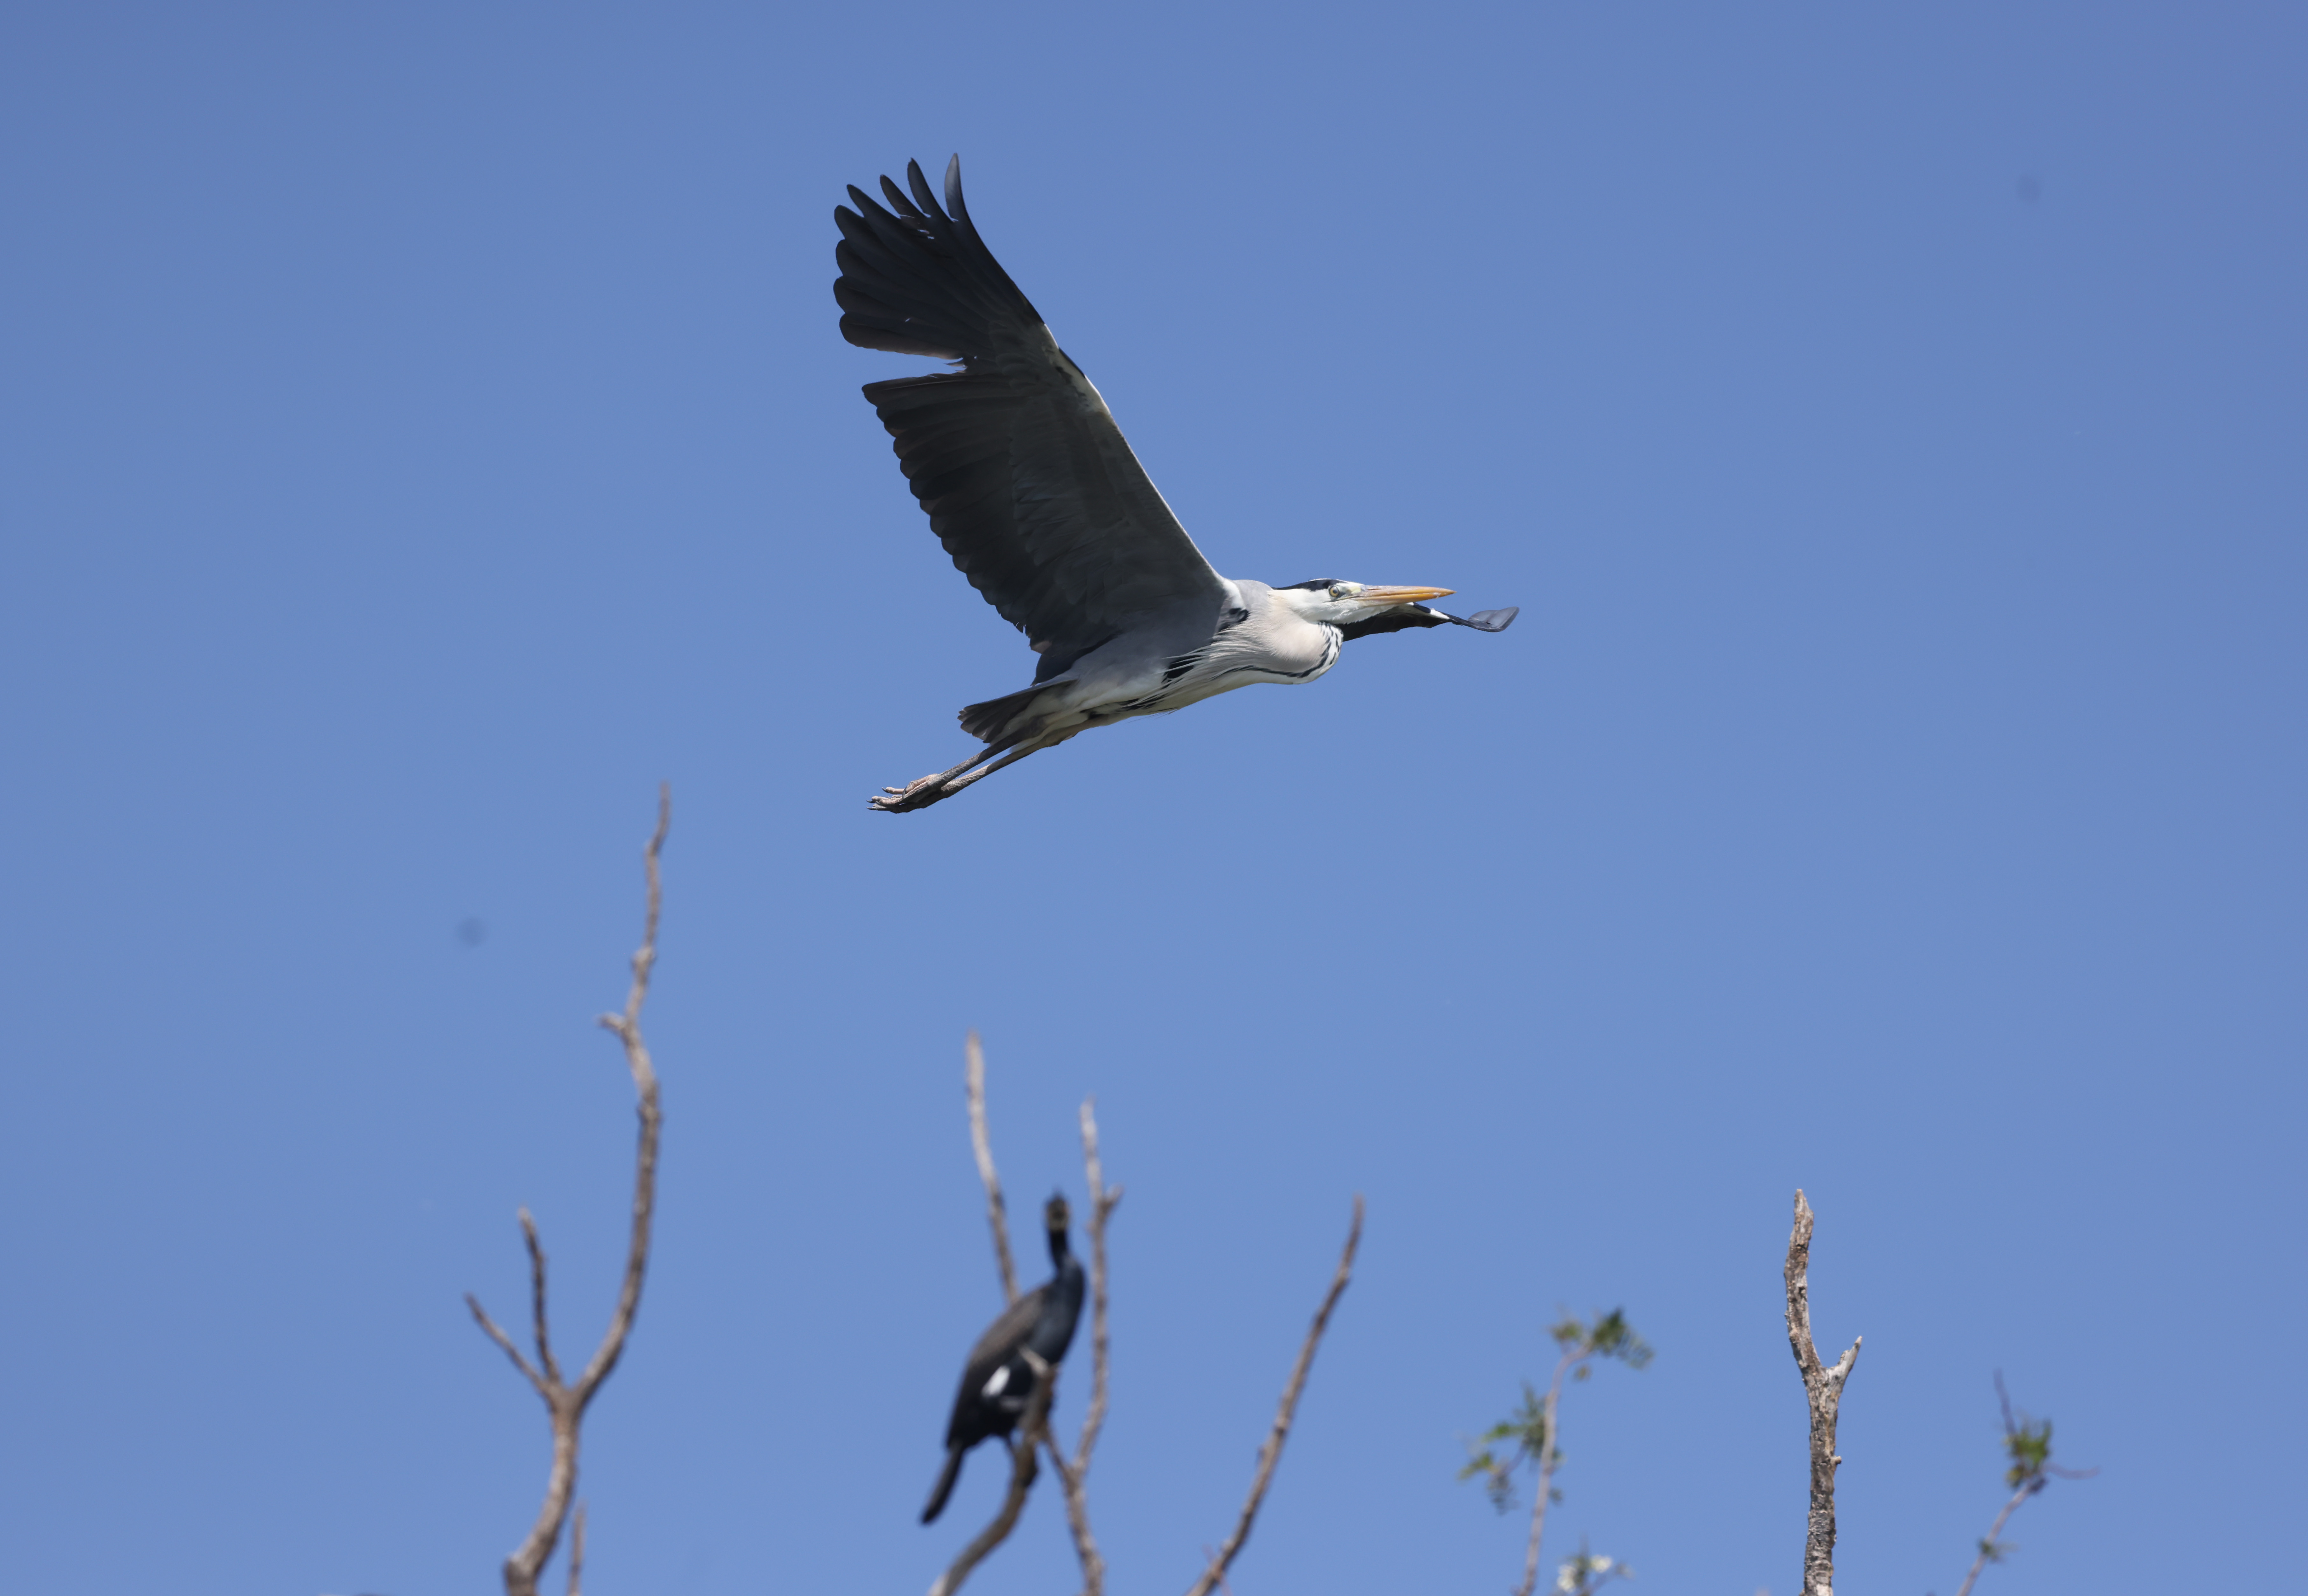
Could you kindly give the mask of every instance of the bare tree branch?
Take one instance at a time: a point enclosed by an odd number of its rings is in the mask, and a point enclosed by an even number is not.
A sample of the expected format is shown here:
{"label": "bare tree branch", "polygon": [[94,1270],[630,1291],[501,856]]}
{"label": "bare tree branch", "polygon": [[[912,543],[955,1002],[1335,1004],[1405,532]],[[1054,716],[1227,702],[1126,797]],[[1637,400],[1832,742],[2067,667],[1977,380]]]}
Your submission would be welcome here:
{"label": "bare tree branch", "polygon": [[508,1356],[517,1369],[543,1396],[547,1392],[546,1382],[531,1366],[504,1332],[491,1319],[474,1295],[469,1292],[465,1294],[465,1301],[479,1326]]}
{"label": "bare tree branch", "polygon": [[1222,1583],[1246,1540],[1287,1440],[1299,1397],[1318,1346],[1331,1315],[1349,1281],[1364,1219],[1364,1201],[1359,1193],[1355,1199],[1353,1218],[1337,1272],[1306,1336],[1281,1399],[1272,1429],[1261,1450],[1252,1487],[1235,1528],[1188,1592],[1188,1596],[1207,1596]]}
{"label": "bare tree branch", "polygon": [[1093,1098],[1086,1098],[1079,1112],[1090,1211],[1086,1226],[1091,1251],[1092,1320],[1092,1390],[1078,1440],[1073,1467],[1077,1473],[1085,1475],[1108,1407],[1109,1309],[1107,1223],[1124,1195],[1123,1188],[1105,1186]]}
{"label": "bare tree branch", "polygon": [[562,1377],[550,1348],[547,1308],[547,1261],[532,1216],[525,1206],[517,1211],[531,1266],[533,1334],[540,1364],[547,1379],[558,1384]]}
{"label": "bare tree branch", "polygon": [[1007,1226],[1006,1206],[991,1150],[986,1103],[984,1056],[979,1036],[974,1029],[966,1037],[966,1087],[972,1146],[980,1178],[986,1192],[988,1217],[1006,1302],[1014,1303],[1020,1295]]}
{"label": "bare tree branch", "polygon": [[1089,1522],[1084,1474],[1063,1454],[1055,1438],[1046,1431],[1044,1439],[1049,1459],[1059,1478],[1070,1529],[1082,1571],[1082,1596],[1103,1596],[1106,1566]]}
{"label": "bare tree branch", "polygon": [[1814,1217],[1801,1189],[1795,1196],[1794,1220],[1785,1269],[1787,1332],[1805,1387],[1810,1418],[1810,1502],[1802,1586],[1803,1596],[1832,1596],[1836,1472],[1842,1459],[1836,1454],[1836,1433],[1840,1395],[1859,1352],[1862,1338],[1857,1338],[1832,1367],[1823,1366],[1813,1339],[1806,1277]]}
{"label": "bare tree branch", "polygon": [[964,1549],[930,1588],[929,1596],[954,1596],[976,1566],[1007,1538],[1014,1528],[1037,1475],[1037,1454],[1048,1439],[1046,1421],[1056,1383],[1056,1369],[1029,1348],[1021,1348],[1019,1354],[1037,1377],[1017,1434],[1010,1443],[1012,1466],[1010,1485],[996,1515]]}
{"label": "bare tree branch", "polygon": [[1092,1454],[1107,1410],[1109,1352],[1107,1222],[1123,1197],[1121,1187],[1105,1187],[1093,1099],[1085,1099],[1080,1114],[1089,1211],[1086,1225],[1091,1251],[1092,1343],[1092,1389],[1072,1462],[1060,1452],[1054,1438],[1049,1443],[1049,1455],[1061,1481],[1071,1530],[1083,1573],[1083,1596],[1103,1596],[1106,1566],[1090,1526],[1087,1511],[1086,1486]]}
{"label": "bare tree branch", "polygon": [[[466,1299],[479,1326],[510,1356],[547,1404],[554,1446],[545,1498],[529,1536],[503,1566],[507,1596],[537,1596],[538,1580],[567,1519],[577,1475],[580,1432],[585,1411],[621,1356],[635,1317],[649,1259],[661,1118],[658,1079],[641,1030],[641,1017],[653,970],[661,902],[660,855],[669,825],[670,789],[661,785],[657,822],[644,854],[647,889],[644,937],[631,960],[632,980],[624,1012],[602,1017],[601,1025],[620,1038],[635,1089],[639,1125],[628,1254],[617,1301],[601,1343],[574,1386],[564,1383],[549,1346],[545,1255],[533,1221],[525,1207],[520,1216],[530,1264],[535,1333],[543,1374],[533,1369],[469,1293]],[[577,1596],[581,1558],[582,1508],[572,1543],[571,1596]]]}
{"label": "bare tree branch", "polygon": [[581,1500],[576,1505],[572,1525],[571,1549],[568,1570],[567,1596],[581,1596],[581,1580],[584,1558],[587,1514],[586,1506]]}
{"label": "bare tree branch", "polygon": [[653,972],[662,896],[660,854],[669,825],[669,786],[661,786],[658,823],[645,851],[647,901],[644,940],[631,959],[633,976],[624,1013],[602,1016],[600,1023],[622,1043],[637,1095],[638,1137],[635,1185],[626,1265],[618,1300],[605,1335],[577,1386],[581,1408],[614,1369],[623,1351],[637,1310],[648,1262],[653,1214],[656,1166],[661,1123],[658,1079],[641,1028],[642,1013]]}

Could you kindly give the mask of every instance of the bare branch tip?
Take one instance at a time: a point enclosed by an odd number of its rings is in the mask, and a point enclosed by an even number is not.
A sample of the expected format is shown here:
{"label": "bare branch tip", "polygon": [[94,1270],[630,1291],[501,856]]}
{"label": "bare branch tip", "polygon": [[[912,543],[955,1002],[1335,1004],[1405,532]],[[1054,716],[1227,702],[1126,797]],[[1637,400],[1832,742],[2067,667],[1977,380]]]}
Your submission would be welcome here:
{"label": "bare branch tip", "polygon": [[546,1380],[531,1365],[503,1329],[496,1325],[472,1292],[466,1292],[463,1297],[475,1321],[482,1330],[508,1357],[517,1369],[549,1403],[552,1399]]}

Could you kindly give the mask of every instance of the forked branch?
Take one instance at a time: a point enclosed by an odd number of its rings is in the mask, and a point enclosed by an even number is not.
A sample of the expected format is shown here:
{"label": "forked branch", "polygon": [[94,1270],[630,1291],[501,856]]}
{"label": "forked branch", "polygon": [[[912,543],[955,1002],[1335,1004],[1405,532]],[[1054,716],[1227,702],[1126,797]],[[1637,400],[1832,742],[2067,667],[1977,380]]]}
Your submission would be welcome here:
{"label": "forked branch", "polygon": [[[632,978],[624,1011],[602,1017],[600,1023],[621,1041],[636,1094],[639,1130],[628,1250],[618,1298],[601,1343],[574,1384],[564,1383],[548,1336],[546,1256],[532,1219],[525,1208],[519,1214],[530,1265],[533,1332],[538,1360],[533,1367],[470,1293],[465,1299],[477,1322],[536,1389],[547,1406],[552,1434],[552,1457],[545,1498],[528,1537],[503,1565],[506,1596],[536,1596],[540,1573],[554,1551],[567,1519],[577,1478],[581,1427],[585,1412],[622,1355],[637,1312],[649,1259],[661,1119],[658,1078],[640,1026],[653,968],[661,903],[660,854],[669,825],[669,788],[661,786],[656,826],[644,852],[647,888],[644,936],[631,962]],[[573,1596],[581,1575],[581,1540],[572,1548],[571,1588]]]}
{"label": "forked branch", "polygon": [[1295,1416],[1295,1411],[1317,1349],[1333,1311],[1349,1281],[1364,1219],[1364,1198],[1356,1196],[1352,1223],[1336,1274],[1305,1340],[1280,1402],[1275,1421],[1261,1451],[1250,1491],[1236,1525],[1188,1592],[1188,1596],[1207,1596],[1223,1583],[1231,1564],[1243,1549],[1273,1475]]}
{"label": "forked branch", "polygon": [[1858,1336],[1833,1366],[1823,1366],[1813,1342],[1808,1299],[1807,1267],[1814,1217],[1801,1189],[1795,1196],[1794,1220],[1785,1268],[1787,1328],[1792,1349],[1805,1386],[1810,1422],[1810,1500],[1802,1586],[1803,1596],[1832,1596],[1836,1471],[1842,1460],[1835,1451],[1840,1395],[1861,1348]]}

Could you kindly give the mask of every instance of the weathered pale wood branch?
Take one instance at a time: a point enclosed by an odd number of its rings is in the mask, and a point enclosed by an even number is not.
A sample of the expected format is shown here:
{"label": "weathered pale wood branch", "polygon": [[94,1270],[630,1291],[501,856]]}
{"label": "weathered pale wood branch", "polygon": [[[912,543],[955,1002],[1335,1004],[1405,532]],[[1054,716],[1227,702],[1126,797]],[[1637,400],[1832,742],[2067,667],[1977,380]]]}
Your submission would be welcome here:
{"label": "weathered pale wood branch", "polygon": [[1232,1563],[1243,1549],[1273,1475],[1294,1419],[1295,1411],[1317,1349],[1333,1311],[1349,1281],[1364,1219],[1364,1198],[1356,1196],[1352,1221],[1337,1272],[1303,1343],[1279,1404],[1275,1421],[1260,1452],[1252,1487],[1234,1529],[1190,1589],[1187,1596],[1207,1596],[1223,1583]]}
{"label": "weathered pale wood branch", "polygon": [[974,1029],[966,1037],[966,1088],[972,1146],[978,1171],[986,1194],[988,1221],[1007,1304],[1016,1302],[1020,1294],[1006,1219],[1006,1204],[991,1150],[986,1101],[984,1054],[979,1036]]}
{"label": "weathered pale wood branch", "polygon": [[1804,1596],[1832,1596],[1836,1472],[1842,1459],[1835,1451],[1840,1395],[1861,1349],[1858,1336],[1833,1366],[1823,1366],[1813,1342],[1808,1296],[1807,1270],[1814,1217],[1801,1189],[1795,1196],[1794,1221],[1785,1267],[1787,1329],[1806,1391],[1810,1429],[1810,1502],[1801,1591]]}
{"label": "weathered pale wood branch", "polygon": [[1009,1442],[1012,1466],[1009,1487],[995,1515],[930,1588],[929,1596],[954,1596],[976,1566],[1008,1537],[1015,1526],[1038,1473],[1037,1454],[1047,1440],[1046,1417],[1055,1394],[1057,1369],[1027,1347],[1018,1352],[1037,1378],[1016,1436]]}
{"label": "weathered pale wood branch", "polygon": [[1091,1458],[1107,1409],[1109,1351],[1107,1222],[1123,1196],[1123,1188],[1105,1186],[1093,1099],[1085,1099],[1079,1114],[1089,1204],[1086,1226],[1090,1253],[1092,1390],[1072,1460],[1066,1458],[1052,1438],[1048,1451],[1064,1497],[1069,1523],[1082,1571],[1084,1596],[1103,1596],[1106,1566],[1089,1523],[1087,1506],[1087,1481]]}
{"label": "weathered pale wood branch", "polygon": [[[469,1292],[465,1299],[477,1322],[538,1391],[547,1409],[554,1443],[545,1499],[529,1535],[503,1565],[506,1596],[537,1596],[538,1580],[567,1521],[577,1477],[581,1427],[585,1411],[621,1357],[636,1316],[650,1255],[661,1117],[659,1082],[640,1025],[654,965],[661,900],[660,855],[669,825],[669,788],[661,787],[656,827],[645,849],[646,910],[643,940],[631,959],[632,979],[624,1011],[601,1017],[600,1025],[619,1037],[636,1093],[638,1128],[634,1186],[626,1259],[619,1295],[603,1339],[575,1384],[564,1383],[550,1344],[547,1320],[546,1256],[531,1217],[525,1208],[519,1214],[530,1261],[537,1365],[533,1368]],[[581,1571],[581,1510],[573,1545],[570,1576],[572,1596],[577,1596]]]}
{"label": "weathered pale wood branch", "polygon": [[571,1528],[571,1549],[568,1567],[567,1596],[581,1596],[581,1583],[586,1541],[587,1510],[584,1502],[581,1500],[576,1505]]}

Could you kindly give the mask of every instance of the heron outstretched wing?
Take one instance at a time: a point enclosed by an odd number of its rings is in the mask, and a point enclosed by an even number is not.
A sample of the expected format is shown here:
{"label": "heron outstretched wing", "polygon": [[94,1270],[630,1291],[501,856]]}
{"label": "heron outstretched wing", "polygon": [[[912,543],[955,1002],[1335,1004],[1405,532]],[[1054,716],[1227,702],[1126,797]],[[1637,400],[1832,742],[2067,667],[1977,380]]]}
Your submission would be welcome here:
{"label": "heron outstretched wing", "polygon": [[943,208],[917,163],[907,167],[910,196],[884,176],[887,209],[851,186],[856,210],[836,208],[842,336],[858,347],[958,360],[961,371],[872,383],[864,390],[893,439],[902,470],[953,562],[999,613],[1026,633],[1041,660],[1036,681],[1046,681],[1123,631],[1167,622],[1208,626],[1231,600],[1231,590],[1201,554],[1147,476],[1095,388],[1057,345],[1039,315],[982,243],[965,209],[957,157],[946,171]]}

